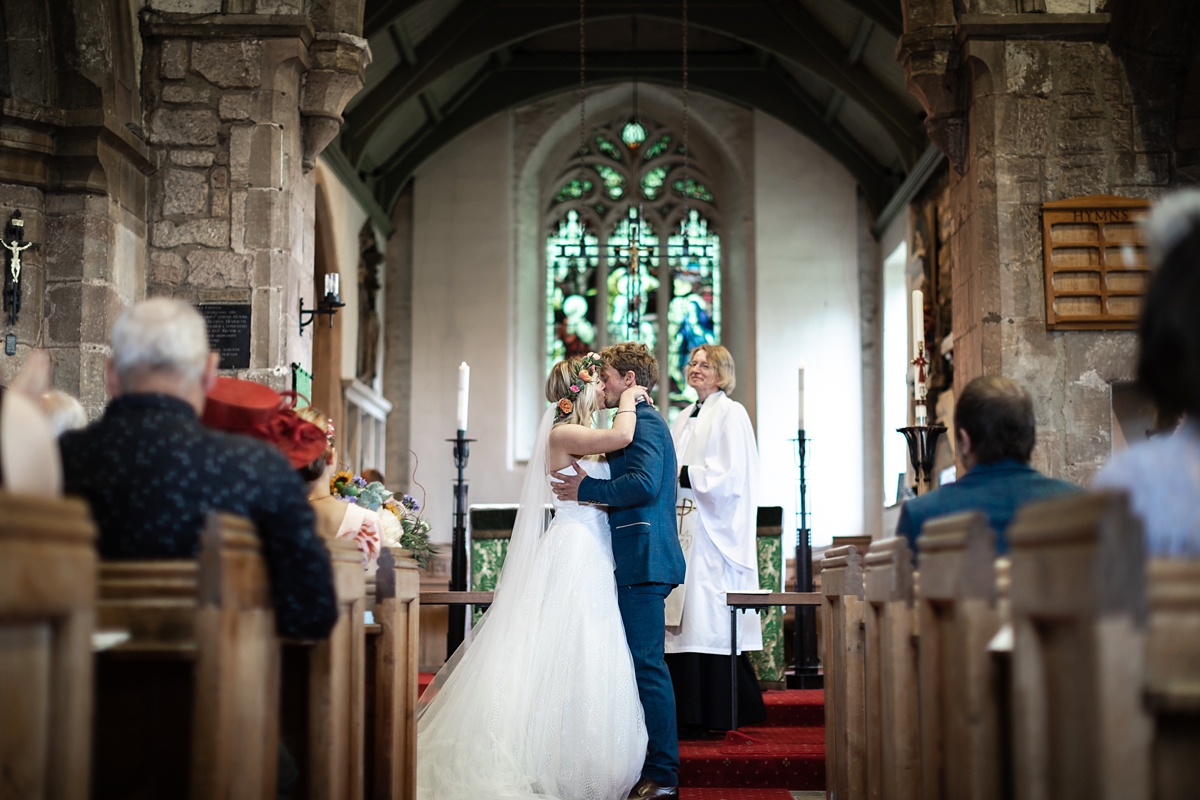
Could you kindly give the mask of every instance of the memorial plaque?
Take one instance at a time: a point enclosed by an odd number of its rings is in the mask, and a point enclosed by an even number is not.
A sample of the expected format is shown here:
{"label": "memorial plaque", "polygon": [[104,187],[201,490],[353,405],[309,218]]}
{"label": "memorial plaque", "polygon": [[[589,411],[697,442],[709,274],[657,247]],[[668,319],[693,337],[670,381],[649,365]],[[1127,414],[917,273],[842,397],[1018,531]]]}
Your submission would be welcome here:
{"label": "memorial plaque", "polygon": [[224,370],[246,369],[250,368],[251,328],[251,304],[208,304],[197,307],[206,320],[210,349],[220,355],[219,369]]}
{"label": "memorial plaque", "polygon": [[1043,204],[1044,258],[1047,330],[1072,330],[1135,329],[1150,277],[1141,222],[1149,212],[1150,201],[1134,198],[1095,195]]}

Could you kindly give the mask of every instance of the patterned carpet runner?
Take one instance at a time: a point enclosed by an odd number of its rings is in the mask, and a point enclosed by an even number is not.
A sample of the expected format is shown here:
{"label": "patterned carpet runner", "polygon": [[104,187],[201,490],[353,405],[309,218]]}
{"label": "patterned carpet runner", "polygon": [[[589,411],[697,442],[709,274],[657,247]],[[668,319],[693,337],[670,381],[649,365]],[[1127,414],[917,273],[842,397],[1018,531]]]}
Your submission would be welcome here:
{"label": "patterned carpet runner", "polygon": [[823,692],[819,690],[768,691],[764,696],[768,717],[765,725],[728,732],[725,738],[680,742],[681,774],[681,800],[791,800],[787,790],[822,790],[824,786],[824,715]]}

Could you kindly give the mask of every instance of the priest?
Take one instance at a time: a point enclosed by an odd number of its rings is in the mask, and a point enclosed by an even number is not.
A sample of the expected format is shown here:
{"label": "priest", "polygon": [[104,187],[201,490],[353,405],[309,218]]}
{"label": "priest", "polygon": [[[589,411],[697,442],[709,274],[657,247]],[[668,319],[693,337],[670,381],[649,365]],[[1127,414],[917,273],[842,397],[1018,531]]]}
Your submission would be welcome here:
{"label": "priest", "polygon": [[[745,407],[727,395],[735,388],[735,363],[726,347],[708,343],[693,349],[684,374],[699,400],[682,411],[671,428],[680,467],[677,508],[680,542],[687,561],[686,580],[667,597],[665,653],[675,689],[680,738],[699,738],[731,728],[730,615],[725,592],[758,589],[756,530],[759,483],[759,459],[753,429]],[[765,709],[755,673],[744,651],[762,649],[762,633],[757,611],[738,614],[738,691],[739,725],[765,721]]]}

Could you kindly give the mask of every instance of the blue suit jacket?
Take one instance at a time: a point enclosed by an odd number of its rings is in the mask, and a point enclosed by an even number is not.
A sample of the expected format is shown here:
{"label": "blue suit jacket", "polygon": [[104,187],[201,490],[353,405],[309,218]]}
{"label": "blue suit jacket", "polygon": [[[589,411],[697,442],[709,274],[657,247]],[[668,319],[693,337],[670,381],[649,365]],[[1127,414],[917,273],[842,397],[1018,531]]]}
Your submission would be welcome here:
{"label": "blue suit jacket", "polygon": [[1030,466],[1014,460],[1004,460],[996,463],[976,465],[958,481],[906,502],[902,508],[896,532],[896,536],[906,536],[916,554],[916,539],[926,521],[932,518],[966,510],[980,510],[986,515],[996,535],[996,550],[999,555],[1007,551],[1006,531],[1018,508],[1025,503],[1083,490],[1074,484],[1046,477]]}
{"label": "blue suit jacket", "polygon": [[637,424],[633,442],[624,449],[607,454],[611,480],[584,479],[579,488],[579,501],[608,505],[617,586],[625,586],[644,583],[683,584],[686,565],[678,540],[676,517],[676,495],[677,465],[670,430],[659,413],[646,402],[637,407]]}

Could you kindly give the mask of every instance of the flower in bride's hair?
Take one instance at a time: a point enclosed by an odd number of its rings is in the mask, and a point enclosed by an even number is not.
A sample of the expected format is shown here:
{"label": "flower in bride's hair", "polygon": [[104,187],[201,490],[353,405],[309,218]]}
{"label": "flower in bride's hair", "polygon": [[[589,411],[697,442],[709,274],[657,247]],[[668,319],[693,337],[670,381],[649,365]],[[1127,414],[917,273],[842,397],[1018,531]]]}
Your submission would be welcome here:
{"label": "flower in bride's hair", "polygon": [[570,385],[570,390],[575,393],[577,393],[580,391],[580,387],[575,384]]}
{"label": "flower in bride's hair", "polygon": [[586,369],[581,369],[578,374],[578,376],[582,381],[589,382],[593,379],[591,375]]}
{"label": "flower in bride's hair", "polygon": [[561,398],[557,404],[560,411],[564,414],[570,414],[573,409],[573,402],[568,398]]}

